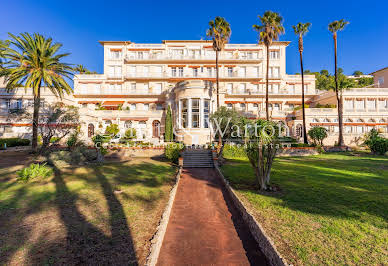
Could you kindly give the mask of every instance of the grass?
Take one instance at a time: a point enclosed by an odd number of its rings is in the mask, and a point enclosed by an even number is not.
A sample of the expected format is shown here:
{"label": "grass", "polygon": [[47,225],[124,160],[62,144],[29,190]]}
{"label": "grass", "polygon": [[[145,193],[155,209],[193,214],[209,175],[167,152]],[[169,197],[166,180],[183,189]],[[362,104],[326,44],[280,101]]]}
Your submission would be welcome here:
{"label": "grass", "polygon": [[229,159],[226,165],[222,166],[222,171],[245,203],[253,210],[255,217],[274,241],[276,246],[289,262],[296,265],[316,265],[320,264],[339,265],[387,265],[388,258],[388,157],[369,155],[365,153],[338,153],[336,154],[322,154],[318,156],[277,158],[274,163],[270,181],[282,188],[281,192],[259,192],[254,189],[254,173],[246,158]]}
{"label": "grass", "polygon": [[96,265],[115,264],[121,265],[134,264],[144,264],[149,249],[150,239],[155,232],[158,222],[167,202],[169,193],[174,181],[176,169],[167,163],[148,159],[135,159],[125,163],[109,163],[71,169],[56,169],[51,177],[23,183],[16,181],[16,171],[23,165],[9,165],[0,169],[0,261],[5,264],[17,265],[46,264],[92,264]]}

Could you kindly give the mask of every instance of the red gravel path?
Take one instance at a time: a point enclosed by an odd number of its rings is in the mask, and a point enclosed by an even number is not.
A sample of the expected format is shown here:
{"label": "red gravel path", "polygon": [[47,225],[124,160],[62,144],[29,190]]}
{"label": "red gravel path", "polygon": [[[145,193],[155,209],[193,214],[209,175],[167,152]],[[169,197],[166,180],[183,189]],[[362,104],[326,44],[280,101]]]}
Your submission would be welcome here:
{"label": "red gravel path", "polygon": [[265,258],[258,249],[256,242],[245,227],[236,209],[230,203],[231,201],[226,193],[222,184],[220,178],[214,169],[206,168],[193,168],[183,170],[181,178],[176,195],[166,233],[163,242],[158,260],[158,265],[266,265]]}

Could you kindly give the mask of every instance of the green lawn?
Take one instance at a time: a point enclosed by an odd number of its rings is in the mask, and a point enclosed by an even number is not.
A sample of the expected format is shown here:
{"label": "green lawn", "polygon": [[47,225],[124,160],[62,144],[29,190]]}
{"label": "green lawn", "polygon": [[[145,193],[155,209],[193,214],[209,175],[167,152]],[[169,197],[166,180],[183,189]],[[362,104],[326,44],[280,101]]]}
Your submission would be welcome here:
{"label": "green lawn", "polygon": [[14,166],[10,165],[0,168],[0,263],[15,265],[56,264],[71,265],[77,264],[102,265],[110,264],[125,265],[129,262],[143,264],[147,255],[151,238],[155,231],[161,215],[167,203],[169,192],[174,182],[176,169],[167,163],[148,159],[136,159],[125,163],[108,163],[99,166],[95,165],[70,169],[62,169],[46,180],[38,180],[27,183],[17,182],[15,171],[23,166],[17,159]]}
{"label": "green lawn", "polygon": [[388,261],[388,157],[374,156],[363,153],[346,153],[344,154],[324,154],[316,156],[302,157],[289,157],[277,158],[274,163],[271,178],[272,182],[282,188],[281,192],[258,192],[253,189],[254,174],[247,159],[243,158],[229,159],[226,165],[222,166],[222,171],[244,201],[253,211],[256,218],[263,226],[275,243],[278,249],[290,263],[299,265],[303,264],[316,265],[320,264],[341,265],[387,265]]}

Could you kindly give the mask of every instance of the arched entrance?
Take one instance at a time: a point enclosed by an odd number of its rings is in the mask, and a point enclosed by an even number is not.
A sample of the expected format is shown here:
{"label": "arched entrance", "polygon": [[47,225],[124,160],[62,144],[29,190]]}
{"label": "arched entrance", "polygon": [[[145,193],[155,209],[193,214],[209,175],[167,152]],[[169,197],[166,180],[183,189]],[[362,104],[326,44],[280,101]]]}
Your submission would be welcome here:
{"label": "arched entrance", "polygon": [[154,120],[152,124],[152,130],[154,139],[155,138],[159,138],[160,136],[160,122],[158,120]]}
{"label": "arched entrance", "polygon": [[93,124],[89,124],[88,127],[88,137],[90,138],[94,136],[94,125]]}

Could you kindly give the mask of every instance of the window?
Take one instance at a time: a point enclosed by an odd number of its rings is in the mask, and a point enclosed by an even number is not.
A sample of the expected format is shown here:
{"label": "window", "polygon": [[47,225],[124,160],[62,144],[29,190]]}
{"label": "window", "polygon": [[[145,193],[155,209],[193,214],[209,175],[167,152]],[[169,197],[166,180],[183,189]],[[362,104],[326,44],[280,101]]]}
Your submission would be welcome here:
{"label": "window", "polygon": [[198,68],[192,68],[193,73],[193,77],[198,77]]}
{"label": "window", "polygon": [[245,103],[240,103],[240,108],[245,110],[245,106],[246,107]]}
{"label": "window", "polygon": [[253,84],[253,92],[257,94],[261,92],[260,89],[260,85],[259,84],[255,84],[254,86]]}
{"label": "window", "polygon": [[131,83],[130,86],[130,93],[136,93],[136,83]]}
{"label": "window", "polygon": [[233,104],[229,103],[227,103],[227,107],[228,109],[232,109],[233,108]]}
{"label": "window", "polygon": [[246,67],[240,67],[238,70],[239,77],[246,77]]}
{"label": "window", "polygon": [[213,75],[213,68],[211,67],[207,67],[207,69],[208,77],[212,77]]}
{"label": "window", "polygon": [[156,94],[161,94],[162,92],[162,83],[156,83],[153,88],[153,93]]}
{"label": "window", "polygon": [[128,73],[128,76],[131,77],[135,77],[136,75],[136,67],[134,66],[129,66],[127,69]]}
{"label": "window", "polygon": [[109,93],[112,94],[122,94],[122,85],[120,84],[109,84]]}
{"label": "window", "polygon": [[258,108],[259,107],[258,103],[254,103],[253,106],[254,108]]}
{"label": "window", "polygon": [[125,121],[124,126],[126,129],[132,128],[132,121]]}
{"label": "window", "polygon": [[323,122],[327,123],[331,121],[330,120],[326,118],[325,119],[324,117]]}
{"label": "window", "polygon": [[304,86],[304,93],[307,94],[308,92],[308,86],[306,83]]}
{"label": "window", "polygon": [[239,93],[242,94],[246,94],[246,84],[244,83],[240,83],[239,86]]}
{"label": "window", "polygon": [[376,108],[376,100],[372,99],[368,99],[367,102],[367,109],[371,110],[375,110]]}
{"label": "window", "polygon": [[254,72],[256,77],[260,77],[260,67],[254,67]]}
{"label": "window", "polygon": [[319,120],[317,118],[313,118],[312,121],[314,123],[319,123]]}
{"label": "window", "polygon": [[289,94],[295,94],[295,86],[296,85],[293,84],[289,85]]}
{"label": "window", "polygon": [[148,77],[149,75],[149,66],[144,66],[143,69],[143,75],[144,77]]}
{"label": "window", "polygon": [[120,66],[108,66],[108,77],[120,78],[122,75],[122,67]]}
{"label": "window", "polygon": [[187,99],[183,99],[185,100],[182,100],[182,109],[181,120],[182,126],[183,128],[187,128],[188,118],[188,103]]}
{"label": "window", "polygon": [[350,99],[349,100],[345,100],[345,109],[354,109],[354,101]]}
{"label": "window", "polygon": [[279,78],[279,67],[269,67],[269,77],[272,78]]}
{"label": "window", "polygon": [[162,75],[162,71],[163,73],[162,68],[162,66],[155,66],[155,72],[156,76],[161,77]]}
{"label": "window", "polygon": [[145,94],[149,94],[149,84],[148,83],[144,83],[143,86],[143,92],[141,93]]}
{"label": "window", "polygon": [[11,109],[11,104],[10,99],[6,99],[5,102],[6,109]]}
{"label": "window", "polygon": [[271,103],[268,104],[268,109],[271,110],[272,110],[272,106],[273,107]]}
{"label": "window", "polygon": [[269,84],[269,88],[268,88],[270,93],[274,93],[275,94],[279,93],[279,84]]}
{"label": "window", "polygon": [[388,109],[388,100],[386,99],[379,99],[378,108],[381,109]]}
{"label": "window", "polygon": [[384,77],[379,77],[378,80],[378,85],[381,86],[384,84]]}
{"label": "window", "polygon": [[289,104],[289,109],[292,109],[290,110],[294,109],[294,104]]}
{"label": "window", "polygon": [[269,52],[270,54],[270,59],[278,59],[280,58],[280,54],[279,50],[273,51],[275,50]]}
{"label": "window", "polygon": [[131,105],[130,103],[130,109],[131,111],[136,110],[136,103],[132,103]]}
{"label": "window", "polygon": [[356,108],[356,109],[361,110],[365,109],[365,101],[363,100],[356,100],[355,104]]}
{"label": "window", "polygon": [[280,110],[280,105],[277,103],[274,104],[274,109],[272,110]]}
{"label": "window", "polygon": [[17,99],[15,108],[18,109],[22,109],[23,105],[22,107],[22,99]]}
{"label": "window", "polygon": [[179,67],[178,70],[178,75],[179,77],[183,77],[183,67]]}
{"label": "window", "polygon": [[229,77],[233,77],[233,67],[228,67],[227,70],[227,76]]}
{"label": "window", "polygon": [[108,126],[112,124],[111,120],[106,120],[105,123],[106,126]]}
{"label": "window", "polygon": [[192,104],[191,108],[192,114],[192,128],[198,128],[200,127],[199,112],[200,114],[199,104],[200,100],[198,99],[192,99]]}
{"label": "window", "polygon": [[120,50],[110,50],[110,59],[117,60],[121,59],[122,53],[122,51]]}
{"label": "window", "polygon": [[204,128],[209,128],[209,121],[210,105],[210,100],[204,100],[204,108],[203,106],[204,119],[203,124],[204,122]]}
{"label": "window", "polygon": [[227,94],[233,94],[233,84],[231,83],[227,83],[227,87],[226,85],[227,90]]}
{"label": "window", "polygon": [[172,67],[171,70],[172,72],[171,73],[172,77],[176,77],[177,75],[177,68],[176,67]]}
{"label": "window", "polygon": [[149,104],[143,104],[143,109],[146,111],[150,110],[149,109]]}
{"label": "window", "polygon": [[352,127],[350,126],[346,126],[344,127],[345,129],[345,133],[352,133]]}
{"label": "window", "polygon": [[27,107],[33,107],[34,103],[35,102],[31,99],[28,99],[27,102]]}

